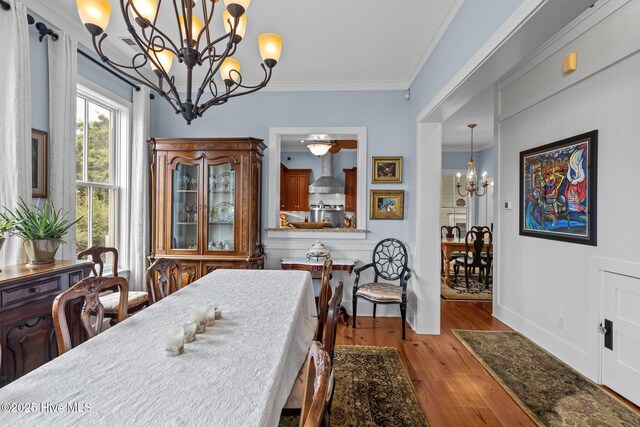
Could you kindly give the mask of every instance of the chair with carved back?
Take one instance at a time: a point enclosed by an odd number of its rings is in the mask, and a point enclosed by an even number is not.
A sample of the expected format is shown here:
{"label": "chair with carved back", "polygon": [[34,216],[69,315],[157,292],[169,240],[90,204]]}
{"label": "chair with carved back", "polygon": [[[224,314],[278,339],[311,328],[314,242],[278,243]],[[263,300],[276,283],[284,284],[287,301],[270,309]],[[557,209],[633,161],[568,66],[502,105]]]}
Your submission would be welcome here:
{"label": "chair with carved back", "polygon": [[302,407],[299,426],[302,427],[319,427],[323,425],[328,426],[329,422],[327,411],[329,389],[330,385],[331,369],[332,364],[327,353],[319,342],[314,341],[311,346],[308,354],[305,375],[305,390]]}
{"label": "chair with carved back", "polygon": [[[471,289],[469,280],[469,276],[475,268],[479,268],[479,283],[482,283],[482,277],[485,273],[487,288],[489,285],[492,257],[483,257],[483,254],[490,253],[492,245],[492,234],[487,227],[476,227],[466,233],[465,240],[465,255],[455,259],[455,266],[465,268],[465,283],[468,291]],[[454,279],[457,283],[457,278],[459,269],[456,269]]]}
{"label": "chair with carved back", "polygon": [[[116,248],[108,247],[94,246],[86,250],[82,251],[77,254],[77,259],[80,260],[88,256],[94,264],[92,268],[94,277],[103,277],[104,269],[104,261],[103,256],[111,254],[112,260],[112,277],[118,277],[118,260],[119,256]],[[104,294],[100,296],[100,301],[104,308],[105,317],[110,318],[111,325],[115,324],[118,317],[118,308],[120,296],[118,292],[106,289]],[[128,296],[128,314],[131,315],[141,310],[149,305],[149,300],[147,292],[141,291],[129,291]]]}
{"label": "chair with carved back", "polygon": [[175,259],[159,258],[148,268],[146,274],[147,289],[151,305],[155,303],[182,288],[183,282],[182,265],[180,261]]}
{"label": "chair with carved back", "polygon": [[[67,316],[67,305],[70,301],[74,302],[78,299],[82,299],[82,308],[80,312],[79,324],[86,334],[87,340],[102,332],[105,311],[98,295],[108,289],[117,288],[120,296],[117,321],[120,322],[127,318],[128,308],[127,304],[128,284],[125,278],[117,277],[88,277],[80,281],[57,296],[53,302],[52,313],[59,354],[61,355],[73,347],[70,325]],[[71,321],[76,324],[77,319]]]}
{"label": "chair with carved back", "polygon": [[[454,239],[457,232],[457,238],[460,239],[461,237],[461,229],[457,226],[441,226],[441,239]],[[445,275],[444,268],[444,252],[441,248],[441,275]],[[462,255],[460,253],[454,252],[450,257],[450,261],[452,261],[457,257]],[[445,236],[442,235],[443,231],[446,231]]]}
{"label": "chair with carved back", "polygon": [[[321,339],[316,341],[321,342],[325,350],[329,354],[331,362],[333,359],[337,330],[342,299],[343,297],[344,283],[340,281],[327,304],[325,322]],[[301,368],[299,372],[283,410],[283,415],[295,415],[299,413],[303,402],[305,382],[305,373],[307,368],[308,358]],[[330,409],[333,387],[333,375],[330,389],[331,393],[328,396],[328,410]]]}
{"label": "chair with carved back", "polygon": [[[408,255],[407,250],[403,243],[393,238],[388,238],[381,241],[375,246],[372,257],[372,262],[353,270],[356,274],[353,290],[353,318],[352,327],[356,329],[357,302],[359,298],[373,303],[373,316],[375,320],[377,304],[399,304],[402,322],[402,340],[406,339],[405,329],[407,298],[406,291],[407,283],[412,274],[411,270],[408,266]],[[361,273],[369,268],[374,270],[374,281],[369,283],[360,284]],[[379,278],[388,281],[399,281],[399,285],[378,282]]]}
{"label": "chair with carved back", "polygon": [[318,321],[316,336],[316,341],[322,341],[324,327],[326,323],[328,304],[331,297],[332,289],[331,291],[330,280],[333,262],[330,258],[324,261],[320,286],[320,292],[317,305]]}

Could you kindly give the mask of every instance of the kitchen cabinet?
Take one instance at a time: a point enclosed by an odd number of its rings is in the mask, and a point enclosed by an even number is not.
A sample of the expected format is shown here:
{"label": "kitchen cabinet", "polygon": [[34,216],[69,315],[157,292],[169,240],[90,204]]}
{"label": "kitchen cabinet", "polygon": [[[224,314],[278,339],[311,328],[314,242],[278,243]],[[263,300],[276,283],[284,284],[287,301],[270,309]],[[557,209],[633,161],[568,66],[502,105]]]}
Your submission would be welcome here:
{"label": "kitchen cabinet", "polygon": [[350,212],[357,213],[357,167],[354,167],[350,169],[343,169],[345,176],[345,212]]}
{"label": "kitchen cabinet", "polygon": [[309,190],[311,169],[289,169],[282,165],[281,168],[281,210],[294,211],[309,211]]}
{"label": "kitchen cabinet", "polygon": [[150,259],[165,258],[179,259],[183,266],[183,272],[196,279],[213,271],[209,266],[216,265],[237,269],[260,268],[264,265],[264,250],[261,242],[262,168],[263,151],[266,147],[262,140],[253,138],[205,138],[155,139],[150,141],[153,155],[152,180],[152,245]]}

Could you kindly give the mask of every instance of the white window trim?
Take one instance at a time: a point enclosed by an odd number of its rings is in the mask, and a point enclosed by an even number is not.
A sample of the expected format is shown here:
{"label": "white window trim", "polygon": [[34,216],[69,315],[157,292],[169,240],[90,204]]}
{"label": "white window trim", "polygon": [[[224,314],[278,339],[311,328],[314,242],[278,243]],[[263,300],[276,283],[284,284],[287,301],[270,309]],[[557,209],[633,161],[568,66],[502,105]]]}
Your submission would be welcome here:
{"label": "white window trim", "polygon": [[[355,134],[358,141],[357,154],[357,166],[358,170],[357,183],[357,204],[356,223],[358,229],[366,230],[367,224],[368,199],[367,184],[367,175],[369,164],[367,157],[367,127],[272,127],[270,131],[269,142],[267,150],[268,168],[269,177],[268,182],[268,211],[267,225],[269,229],[277,228],[280,209],[280,181],[281,141],[283,135],[316,134]],[[366,239],[366,232],[349,233],[339,232],[314,232],[278,231],[268,230],[267,237],[289,238],[296,239],[313,239],[317,238],[343,240],[348,239]]]}
{"label": "white window trim", "polygon": [[[77,81],[77,95],[99,99],[98,103],[116,111],[117,115],[114,125],[114,135],[116,139],[112,153],[112,159],[117,159],[114,174],[114,185],[104,184],[91,184],[95,187],[104,188],[111,188],[118,187],[117,197],[114,201],[116,208],[114,221],[115,235],[115,246],[118,250],[119,256],[119,271],[125,272],[128,268],[129,258],[130,218],[130,194],[131,172],[131,121],[132,103],[125,99],[98,85],[92,81],[79,75]],[[111,266],[105,266],[105,274],[111,274]]]}

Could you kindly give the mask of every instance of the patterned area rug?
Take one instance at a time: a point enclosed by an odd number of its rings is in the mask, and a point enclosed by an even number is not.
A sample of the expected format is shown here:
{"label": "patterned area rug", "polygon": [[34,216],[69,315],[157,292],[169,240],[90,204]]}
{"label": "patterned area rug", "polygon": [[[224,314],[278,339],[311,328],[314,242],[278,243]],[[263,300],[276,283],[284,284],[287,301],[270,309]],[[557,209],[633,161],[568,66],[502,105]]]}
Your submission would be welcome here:
{"label": "patterned area rug", "polygon": [[[398,355],[396,349],[384,347],[336,346],[335,353],[335,388],[330,421],[333,427],[348,426],[356,426],[369,427],[386,426],[429,427],[412,386]],[[299,416],[287,416],[281,418],[280,427],[298,426]]]}
{"label": "patterned area rug", "polygon": [[539,426],[620,426],[625,427],[640,426],[640,416],[621,401],[517,332],[458,331],[454,334]]}
{"label": "patterned area rug", "polygon": [[[485,289],[485,283],[479,283],[476,276],[470,277],[470,290],[467,290],[464,274],[458,276],[458,282],[448,285],[444,283],[444,277],[441,275],[441,297],[447,300],[462,300],[485,301],[492,301],[493,294],[491,289]],[[454,274],[451,270],[451,277],[453,278]]]}

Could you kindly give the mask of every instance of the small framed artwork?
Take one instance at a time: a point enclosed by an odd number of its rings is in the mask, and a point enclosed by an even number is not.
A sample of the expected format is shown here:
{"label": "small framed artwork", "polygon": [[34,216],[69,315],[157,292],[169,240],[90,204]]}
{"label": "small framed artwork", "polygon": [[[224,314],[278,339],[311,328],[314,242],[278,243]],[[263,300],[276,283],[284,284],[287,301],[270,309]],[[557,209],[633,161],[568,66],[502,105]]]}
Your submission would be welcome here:
{"label": "small framed artwork", "polygon": [[32,159],[32,198],[47,198],[47,152],[48,134],[43,131],[32,129],[31,141]]}
{"label": "small framed artwork", "polygon": [[597,131],[593,131],[521,152],[520,157],[520,235],[595,246],[597,226],[596,221],[596,208],[597,196],[596,192],[597,168]]}
{"label": "small framed artwork", "polygon": [[402,220],[404,217],[404,190],[370,190],[370,219],[379,219]]}
{"label": "small framed artwork", "polygon": [[402,169],[403,157],[372,157],[372,183],[402,183]]}

